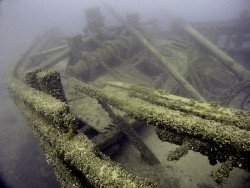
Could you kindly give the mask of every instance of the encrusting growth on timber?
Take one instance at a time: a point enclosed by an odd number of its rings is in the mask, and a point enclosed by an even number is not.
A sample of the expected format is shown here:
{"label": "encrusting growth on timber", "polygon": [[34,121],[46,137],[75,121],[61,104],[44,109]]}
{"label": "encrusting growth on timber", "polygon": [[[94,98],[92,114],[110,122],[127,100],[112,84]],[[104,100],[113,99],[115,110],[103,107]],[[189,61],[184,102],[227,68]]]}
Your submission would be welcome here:
{"label": "encrusting growth on timber", "polygon": [[[148,122],[157,126],[162,126],[167,128],[172,129],[178,132],[184,132],[191,135],[196,137],[200,137],[205,140],[207,139],[221,144],[226,146],[228,142],[236,149],[239,151],[243,151],[250,152],[250,141],[249,139],[250,133],[247,131],[234,126],[228,126],[216,121],[203,119],[196,116],[185,115],[184,113],[154,105],[142,100],[130,98],[129,100],[126,98],[114,95],[102,90],[86,84],[74,78],[70,78],[70,81],[75,89],[81,91],[90,96],[96,98],[107,101],[111,105],[127,113],[134,118],[144,120]],[[234,132],[234,136],[230,135]],[[198,124],[200,126],[195,126]]]}
{"label": "encrusting growth on timber", "polygon": [[161,163],[159,161],[149,148],[145,145],[131,125],[122,117],[118,115],[116,115],[105,101],[103,101],[99,100],[99,102],[106,111],[107,111],[109,115],[112,119],[114,124],[115,124],[120,127],[122,131],[126,136],[134,145],[141,153],[142,157],[150,164],[153,165]]}
{"label": "encrusting growth on timber", "polygon": [[57,99],[61,100],[62,102],[66,102],[66,98],[61,81],[60,73],[54,70],[50,69],[44,70],[46,71],[40,71],[42,70],[38,68],[34,68],[26,72],[25,79],[26,82],[32,87],[36,89],[44,92],[50,95],[51,95]]}
{"label": "encrusting growth on timber", "polygon": [[229,108],[222,108],[219,104],[215,102],[207,103],[196,101],[189,99],[177,96],[170,94],[165,90],[157,90],[143,86],[144,85],[129,84],[118,82],[108,82],[109,85],[119,88],[127,90],[130,96],[142,99],[154,104],[161,106],[167,107],[171,109],[201,117],[201,118],[209,120],[214,120],[218,121],[222,123],[226,123],[229,125],[236,126],[243,129],[250,130],[250,113],[245,111],[237,110]]}
{"label": "encrusting growth on timber", "polygon": [[179,84],[184,88],[189,95],[197,100],[205,101],[205,99],[194,89],[192,85],[191,85],[174,69],[170,66],[164,56],[161,55],[145,38],[135,29],[121,17],[113,10],[111,6],[106,5],[106,8],[123,24],[144,47],[165,67],[169,74],[174,77]]}
{"label": "encrusting growth on timber", "polygon": [[220,168],[217,171],[212,173],[211,175],[212,177],[216,182],[220,184],[222,183],[226,183],[228,176],[229,178],[230,173],[233,169],[232,162],[230,161],[226,161],[225,163],[221,164]]}
{"label": "encrusting growth on timber", "polygon": [[[15,98],[16,103],[19,107],[24,116],[28,119],[30,124],[35,126],[38,131],[50,142],[59,154],[63,156],[63,160],[67,161],[84,174],[91,183],[93,185],[97,187],[108,187],[112,186],[129,187],[156,187],[154,184],[148,181],[131,174],[125,171],[118,165],[111,161],[96,150],[92,142],[87,137],[82,134],[79,134],[69,138],[66,133],[61,132],[57,127],[47,122],[45,116],[52,117],[55,123],[62,121],[65,121],[64,116],[67,111],[66,105],[53,98],[47,99],[44,94],[34,89],[30,88],[17,80],[10,79],[7,84],[8,84],[11,95]],[[34,103],[34,111],[30,110],[28,107]],[[74,122],[68,121],[69,124],[73,126]],[[44,108],[47,106],[47,114]],[[65,111],[65,113],[57,113],[61,111]],[[54,103],[50,104],[49,105],[49,101]],[[43,97],[43,100],[39,99]],[[40,103],[36,102],[40,101]],[[68,119],[66,114],[66,118]]]}
{"label": "encrusting growth on timber", "polygon": [[193,145],[187,142],[183,144],[179,147],[174,150],[169,152],[167,155],[167,160],[171,161],[176,160],[178,160],[189,152],[187,151],[190,150],[192,146]]}
{"label": "encrusting growth on timber", "polygon": [[[47,161],[53,167],[58,180],[62,187],[167,187],[166,181],[173,181],[164,166],[174,160],[182,160],[190,150],[200,153],[208,158],[210,165],[219,163],[220,167],[210,175],[216,183],[221,184],[225,183],[234,167],[249,171],[250,167],[249,159],[250,151],[250,122],[249,101],[249,72],[239,60],[248,52],[242,45],[242,38],[249,32],[237,33],[237,28],[229,32],[227,26],[215,24],[199,24],[189,24],[172,17],[173,24],[168,32],[158,27],[155,18],[148,21],[141,21],[138,13],[132,13],[126,17],[127,21],[117,14],[109,5],[105,7],[122,23],[117,26],[105,26],[104,19],[99,8],[95,7],[85,10],[87,24],[84,29],[84,34],[67,37],[62,36],[57,29],[52,29],[37,39],[28,51],[22,56],[6,81],[6,85],[13,100],[27,121],[35,136],[40,146],[44,150]],[[224,48],[220,48],[215,45],[223,34],[227,35]],[[167,142],[175,145],[174,149],[165,154],[160,153],[166,152],[162,142]],[[236,43],[237,49],[229,49],[232,40]],[[234,28],[240,25],[232,22],[229,28]],[[160,152],[156,150],[162,147]],[[241,110],[236,108],[240,105]]]}
{"label": "encrusting growth on timber", "polygon": [[229,69],[241,80],[250,80],[250,72],[244,68],[244,67],[239,64],[235,62],[235,60],[230,57],[215,45],[193,28],[182,20],[172,16],[169,16],[169,17],[174,24],[176,24],[176,26],[185,32],[191,37],[199,44],[206,49],[220,61],[223,65]]}

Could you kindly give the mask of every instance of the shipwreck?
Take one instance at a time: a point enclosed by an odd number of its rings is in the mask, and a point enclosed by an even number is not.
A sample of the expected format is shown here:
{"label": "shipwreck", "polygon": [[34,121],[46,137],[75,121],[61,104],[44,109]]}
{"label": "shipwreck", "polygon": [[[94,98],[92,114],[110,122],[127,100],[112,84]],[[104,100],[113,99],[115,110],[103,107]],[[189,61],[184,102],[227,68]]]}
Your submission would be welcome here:
{"label": "shipwreck", "polygon": [[63,187],[156,187],[160,186],[155,174],[147,177],[131,172],[112,158],[122,149],[124,140],[129,140],[141,154],[141,158],[149,165],[163,168],[160,161],[140,136],[140,130],[147,126],[154,126],[155,134],[164,142],[169,142],[180,146],[166,155],[167,160],[178,160],[183,157],[191,150],[198,152],[208,157],[211,165],[220,163],[219,170],[214,172],[210,175],[218,184],[225,183],[233,168],[238,168],[250,171],[250,157],[250,74],[249,70],[250,50],[244,43],[250,40],[250,20],[244,12],[237,20],[231,20],[222,22],[188,23],[181,19],[168,15],[171,25],[167,31],[157,27],[157,21],[153,19],[143,23],[137,13],[130,14],[125,19],[116,13],[109,5],[105,7],[118,19],[121,25],[115,26],[105,26],[104,18],[99,8],[95,7],[85,11],[87,23],[84,29],[84,34],[75,36],[65,36],[57,29],[52,29],[36,39],[33,44],[17,63],[6,82],[11,97],[27,121],[35,136],[40,146],[44,150],[48,163],[53,167],[59,181]]}

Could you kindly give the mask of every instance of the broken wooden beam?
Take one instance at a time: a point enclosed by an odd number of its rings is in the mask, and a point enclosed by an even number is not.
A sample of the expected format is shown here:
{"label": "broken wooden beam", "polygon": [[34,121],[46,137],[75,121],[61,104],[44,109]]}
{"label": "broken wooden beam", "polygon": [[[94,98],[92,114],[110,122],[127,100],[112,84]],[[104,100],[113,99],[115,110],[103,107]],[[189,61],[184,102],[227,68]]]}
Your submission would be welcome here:
{"label": "broken wooden beam", "polygon": [[58,100],[50,95],[47,94],[30,87],[21,81],[11,77],[7,79],[7,84],[9,91],[11,95],[15,95],[19,97],[19,99],[26,103],[31,108],[39,113],[45,117],[54,124],[55,127],[59,128],[64,131],[67,132],[72,129],[76,129],[78,127],[71,127],[72,124],[77,125],[76,118],[70,114],[69,110],[70,110],[68,105],[64,102]]}
{"label": "broken wooden beam", "polygon": [[126,136],[129,140],[140,152],[142,156],[145,161],[152,165],[155,165],[160,163],[159,161],[153,153],[147,146],[140,138],[136,131],[133,129],[136,127],[132,127],[124,118],[120,116],[115,114],[106,101],[104,101],[100,99],[99,102],[105,110],[109,115],[109,116],[113,121],[114,125],[116,125],[118,129],[120,129]]}
{"label": "broken wooden beam", "polygon": [[[68,132],[66,133],[54,126],[53,121],[48,121],[47,115],[49,117],[52,110],[52,112],[59,108],[58,103],[63,103],[60,101],[51,101],[52,100],[57,100],[53,98],[49,101],[43,99],[50,98],[50,96],[27,86],[27,87],[21,82],[13,78],[9,78],[7,84],[10,92],[20,110],[31,126],[36,128],[37,131],[41,134],[41,138],[52,145],[53,149],[58,153],[61,159],[74,167],[79,172],[78,176],[82,176],[86,178],[93,187],[103,187],[107,188],[116,186],[121,187],[129,187],[133,188],[142,187],[156,187],[155,183],[143,178],[138,177],[126,171],[119,165],[108,158],[98,151],[93,143],[83,134],[74,134],[69,136]],[[64,113],[60,113],[58,117],[59,119],[63,119],[65,115]],[[46,114],[40,109],[44,109],[47,106]],[[74,122],[70,122],[70,126],[74,126]],[[41,99],[39,97],[40,95],[45,96]]]}
{"label": "broken wooden beam", "polygon": [[116,13],[112,7],[108,5],[106,5],[106,8],[121,22],[136,39],[153,55],[166,69],[171,76],[179,83],[190,96],[197,100],[205,101],[205,99],[200,95],[198,91],[195,90],[193,86],[184,79],[181,74],[176,71],[175,69],[170,66],[166,58],[159,53],[141,34],[128,23],[120,16]]}
{"label": "broken wooden beam", "polygon": [[62,100],[60,101],[65,102],[67,101],[63,88],[61,80],[60,73],[57,71],[51,69],[47,69],[47,70],[40,72],[37,75],[37,79],[40,86],[41,91],[42,91],[49,94],[57,99]]}
{"label": "broken wooden beam", "polygon": [[147,101],[154,104],[167,107],[171,109],[190,114],[209,120],[215,120],[219,122],[227,123],[228,125],[232,125],[250,131],[250,113],[246,111],[239,110],[227,108],[222,108],[219,104],[215,102],[209,103],[204,103],[196,101],[182,97],[176,96],[169,93],[167,91],[155,90],[151,88],[140,85],[132,84],[128,84],[120,82],[108,82],[109,85],[126,90],[130,96],[139,98]]}
{"label": "broken wooden beam", "polygon": [[122,127],[121,127],[123,132],[130,141],[140,152],[142,157],[145,161],[151,165],[155,165],[160,163],[160,162],[157,158],[145,143],[141,140],[139,135],[134,129],[134,128],[125,121],[124,118],[120,117],[116,117],[118,118],[117,120],[118,122],[116,123],[120,123]]}
{"label": "broken wooden beam", "polygon": [[60,46],[57,47],[53,48],[52,48],[48,50],[44,50],[33,54],[31,55],[30,56],[31,59],[34,59],[41,56],[45,56],[50,55],[54,53],[59,51],[64,50],[64,49],[69,47],[69,45],[64,45]]}
{"label": "broken wooden beam", "polygon": [[178,147],[174,150],[170,151],[167,155],[167,160],[169,161],[178,160],[182,157],[186,155],[188,152],[188,150],[190,150],[192,146],[191,143],[187,142],[185,142],[179,147]]}
{"label": "broken wooden beam", "polygon": [[113,127],[108,131],[104,133],[100,133],[96,136],[91,139],[91,140],[97,147],[100,151],[104,151],[109,148],[119,143],[119,140],[122,139],[124,135],[123,134],[120,128],[121,127]]}
{"label": "broken wooden beam", "polygon": [[212,166],[217,164],[218,163],[223,163],[230,159],[232,163],[232,166],[238,168],[248,171],[250,170],[250,165],[248,157],[248,153],[239,154],[236,147],[236,150],[229,146],[230,147],[221,147],[221,145],[213,142],[206,142],[202,141],[198,138],[190,137],[189,135],[170,130],[159,126],[160,127],[156,127],[155,131],[159,139],[165,142],[170,142],[168,143],[179,145],[175,150],[171,150],[166,156],[167,160],[178,160],[186,154],[187,154],[189,150],[193,150],[194,152],[198,152],[203,155],[208,157],[209,162]]}
{"label": "broken wooden beam", "polygon": [[202,35],[192,27],[184,21],[172,16],[168,16],[174,24],[176,24],[178,28],[179,28],[189,35],[189,36],[205,49],[211,54],[215,56],[221,63],[236,75],[238,79],[243,80],[250,80],[250,72],[247,70],[224,52],[219,48]]}
{"label": "broken wooden beam", "polygon": [[57,179],[63,188],[64,187],[69,187],[80,188],[84,185],[87,185],[87,181],[85,184],[84,179],[85,178],[77,177],[75,176],[75,172],[72,171],[72,168],[69,168],[66,162],[61,159],[59,152],[55,150],[53,146],[49,143],[37,129],[37,127],[32,124],[28,124],[31,129],[39,145],[42,149],[44,151],[46,159],[48,163],[48,164],[52,166]]}
{"label": "broken wooden beam", "polygon": [[216,183],[221,184],[226,183],[228,176],[229,178],[230,173],[233,169],[232,162],[229,160],[221,164],[219,168],[216,172],[212,172],[211,177],[212,175],[212,177],[215,181]]}
{"label": "broken wooden beam", "polygon": [[49,58],[39,64],[38,67],[39,69],[44,70],[50,68],[55,65],[69,56],[69,49],[67,48],[65,49],[64,49],[60,51],[59,51],[52,55],[48,57]]}
{"label": "broken wooden beam", "polygon": [[60,73],[52,69],[48,69],[44,71],[42,71],[39,69],[33,69],[26,72],[25,79],[28,84],[32,87],[36,89],[44,92],[62,101],[62,102],[66,102],[67,101],[66,98],[61,81]]}
{"label": "broken wooden beam", "polygon": [[68,57],[69,53],[69,49],[66,48],[66,49],[61,50],[57,52],[56,53],[49,56],[48,57],[46,60],[42,61],[39,65],[34,67],[29,64],[29,67],[32,67],[34,68],[31,68],[22,70],[22,74],[20,73],[21,74],[16,76],[22,80],[24,80],[29,79],[30,81],[29,83],[30,85],[32,81],[34,83],[33,85],[35,89],[35,81],[36,80],[32,80],[37,73],[43,71],[52,67],[61,61]]}
{"label": "broken wooden beam", "polygon": [[109,105],[127,113],[132,117],[139,120],[143,120],[156,126],[161,126],[181,133],[181,132],[200,139],[206,142],[214,142],[221,145],[223,147],[232,147],[240,153],[243,152],[250,152],[250,132],[246,130],[239,128],[235,126],[231,126],[226,123],[215,121],[217,120],[209,120],[186,113],[181,112],[173,110],[167,107],[158,106],[139,99],[118,96],[89,85],[84,83],[81,81],[74,78],[70,78],[70,82],[75,89],[97,99],[107,101]]}

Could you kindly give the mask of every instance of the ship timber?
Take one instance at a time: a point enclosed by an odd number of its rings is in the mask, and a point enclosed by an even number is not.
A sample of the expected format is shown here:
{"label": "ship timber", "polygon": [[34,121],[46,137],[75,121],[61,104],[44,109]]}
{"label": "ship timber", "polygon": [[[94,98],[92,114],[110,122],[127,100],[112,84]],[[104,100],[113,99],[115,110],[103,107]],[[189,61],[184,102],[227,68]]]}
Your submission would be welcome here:
{"label": "ship timber", "polygon": [[[210,176],[218,183],[226,183],[228,177],[233,168],[239,168],[249,171],[250,165],[248,158],[250,154],[250,115],[248,102],[250,89],[249,64],[245,61],[240,61],[242,56],[250,58],[246,47],[242,47],[243,42],[249,39],[250,30],[246,29],[239,33],[236,25],[243,22],[228,21],[223,24],[209,23],[195,23],[189,24],[173,16],[169,16],[173,26],[171,30],[163,31],[156,27],[154,22],[141,22],[138,14],[128,15],[126,21],[109,6],[105,6],[123,25],[106,28],[100,9],[96,7],[86,10],[87,25],[84,29],[85,34],[71,37],[63,37],[56,29],[52,29],[36,40],[27,52],[23,55],[6,81],[9,92],[16,105],[26,119],[40,146],[44,151],[48,162],[53,168],[62,187],[162,187],[154,176],[144,176],[139,173],[134,174],[116,161],[111,160],[123,147],[123,142],[128,141],[140,152],[142,160],[157,171],[164,168],[156,155],[140,136],[140,130],[148,126],[153,126],[156,134],[161,141],[180,145],[176,149],[168,153],[167,160],[178,160],[183,157],[191,150],[198,152],[208,157],[211,164],[221,163],[221,167]],[[228,35],[225,46],[221,47],[216,46],[219,37],[224,34]],[[229,47],[230,40],[235,41],[235,47]],[[247,20],[244,16],[238,19]],[[230,27],[232,32],[227,32]]]}

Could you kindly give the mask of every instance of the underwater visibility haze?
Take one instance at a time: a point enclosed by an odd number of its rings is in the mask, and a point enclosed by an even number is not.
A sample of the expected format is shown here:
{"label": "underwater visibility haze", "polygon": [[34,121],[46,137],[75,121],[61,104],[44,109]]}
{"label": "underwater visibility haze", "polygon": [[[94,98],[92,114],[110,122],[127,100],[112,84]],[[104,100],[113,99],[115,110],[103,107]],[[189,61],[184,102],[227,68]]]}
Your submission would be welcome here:
{"label": "underwater visibility haze", "polygon": [[0,187],[13,188],[41,187],[45,188],[70,187],[162,187],[187,187],[210,188],[214,187],[245,188],[250,187],[250,14],[250,0],[175,0],[118,0],[94,1],[80,0],[0,0]]}

